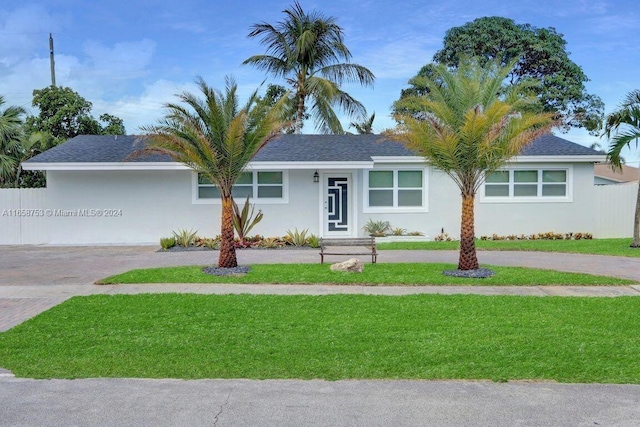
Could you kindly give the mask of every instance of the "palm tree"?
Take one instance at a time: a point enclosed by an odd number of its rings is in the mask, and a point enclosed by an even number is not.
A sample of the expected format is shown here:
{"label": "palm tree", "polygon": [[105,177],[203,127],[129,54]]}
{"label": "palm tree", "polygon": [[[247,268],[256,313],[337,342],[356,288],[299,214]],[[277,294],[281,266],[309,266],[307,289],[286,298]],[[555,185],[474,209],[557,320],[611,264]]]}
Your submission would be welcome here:
{"label": "palm tree", "polygon": [[237,267],[237,261],[234,242],[233,209],[232,188],[248,163],[262,147],[279,134],[282,124],[277,118],[277,106],[271,107],[256,103],[257,97],[255,92],[244,107],[239,108],[237,94],[237,86],[231,78],[227,78],[225,92],[218,91],[209,87],[201,77],[195,80],[205,99],[200,99],[187,91],[177,96],[185,106],[172,103],[164,104],[167,112],[164,118],[155,125],[146,127],[142,130],[149,134],[147,146],[135,154],[162,153],[170,156],[175,160],[188,166],[217,185],[221,198],[222,209],[220,254],[217,267],[226,268]]}
{"label": "palm tree", "polygon": [[353,82],[366,86],[372,85],[375,78],[372,72],[362,66],[350,63],[351,54],[343,41],[344,36],[342,28],[336,24],[336,19],[317,12],[305,13],[297,1],[290,8],[283,11],[286,15],[285,19],[274,26],[268,23],[254,24],[248,37],[261,37],[261,44],[268,46],[266,54],[252,56],[242,63],[251,64],[278,77],[282,77],[293,88],[291,101],[297,103],[296,112],[295,133],[301,133],[308,98],[313,101],[309,112],[315,119],[316,128],[323,133],[345,133],[333,108],[336,104],[350,116],[364,114],[365,110],[362,104],[340,89],[341,84]]}
{"label": "palm tree", "polygon": [[[621,169],[624,160],[621,155],[622,150],[626,147],[630,148],[633,141],[638,148],[638,138],[640,138],[640,90],[633,90],[627,95],[625,99],[617,110],[607,115],[605,119],[605,128],[603,133],[610,141],[610,147],[607,156],[612,166],[613,170]],[[636,248],[640,248],[640,186],[639,184],[634,220],[633,240],[631,247]]]}
{"label": "palm tree", "polygon": [[359,134],[373,134],[373,123],[375,119],[375,111],[371,116],[367,117],[368,116],[363,116],[362,121],[358,122],[355,121],[350,123],[350,127],[354,127]]}
{"label": "palm tree", "polygon": [[[17,150],[19,150],[20,141],[22,136],[22,116],[26,113],[22,107],[10,106],[0,112],[0,183],[8,182],[15,174],[18,163],[16,156]],[[4,97],[0,94],[0,107],[5,103]]]}
{"label": "palm tree", "polygon": [[[475,62],[468,61],[460,64],[457,70],[450,70],[441,65],[434,66],[434,76],[424,80],[429,89],[426,95],[409,97],[398,102],[410,104],[410,109],[421,113],[396,113],[395,118],[400,124],[395,130],[387,132],[388,136],[401,142],[424,157],[429,162],[452,178],[461,191],[462,201],[459,270],[476,270],[478,266],[475,244],[474,215],[475,196],[486,175],[503,166],[507,160],[517,155],[523,148],[537,137],[549,131],[554,124],[552,113],[535,113],[534,98],[523,96],[522,86],[507,87],[502,83],[511,70],[511,66],[501,68],[495,63],[482,67]],[[402,111],[406,105],[399,105],[396,111]]]}

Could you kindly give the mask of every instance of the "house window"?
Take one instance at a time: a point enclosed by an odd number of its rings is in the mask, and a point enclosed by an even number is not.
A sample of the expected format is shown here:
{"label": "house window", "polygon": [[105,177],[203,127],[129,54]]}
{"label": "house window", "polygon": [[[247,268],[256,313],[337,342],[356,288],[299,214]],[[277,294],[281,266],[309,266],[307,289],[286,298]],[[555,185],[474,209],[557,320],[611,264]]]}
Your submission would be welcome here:
{"label": "house window", "polygon": [[388,208],[424,208],[424,170],[373,170],[368,172],[368,187],[367,191],[368,201],[368,207],[381,209]]}
{"label": "house window", "polygon": [[512,170],[504,170],[491,173],[486,176],[484,188],[485,188],[484,198],[566,198],[568,195],[568,169],[514,169]]}
{"label": "house window", "polygon": [[[243,172],[238,178],[232,190],[232,195],[234,199],[246,199],[247,195],[251,199],[268,199],[272,200],[276,199],[283,200],[285,192],[285,174],[281,171],[254,171],[250,172]],[[220,199],[220,193],[217,186],[203,174],[198,174],[197,181],[197,200]]]}

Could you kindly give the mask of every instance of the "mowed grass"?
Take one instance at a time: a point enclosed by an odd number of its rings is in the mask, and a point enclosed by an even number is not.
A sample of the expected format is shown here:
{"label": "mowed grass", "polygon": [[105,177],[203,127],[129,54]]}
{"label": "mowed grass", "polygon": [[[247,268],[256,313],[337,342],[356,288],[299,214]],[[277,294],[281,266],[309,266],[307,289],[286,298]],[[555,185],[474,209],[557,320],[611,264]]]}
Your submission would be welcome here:
{"label": "mowed grass", "polygon": [[631,280],[586,274],[561,272],[548,270],[514,267],[487,266],[496,273],[493,277],[482,279],[455,278],[443,275],[441,271],[456,268],[454,264],[422,263],[379,263],[366,264],[363,273],[358,274],[330,271],[329,265],[313,264],[268,264],[252,265],[248,274],[241,276],[217,276],[204,273],[201,266],[188,266],[142,269],[133,270],[100,280],[99,284],[150,283],[192,283],[285,284],[290,283],[313,284],[379,285],[481,285],[492,286],[509,285],[513,286],[524,285],[622,285],[634,284]]}
{"label": "mowed grass", "polygon": [[640,345],[640,297],[590,298],[453,295],[370,296],[354,295],[303,296],[247,295],[142,294],[127,295],[75,297],[0,335],[0,365],[20,377],[45,378],[89,378],[102,377],[199,379],[203,378],[302,379],[443,379],[550,380],[575,383],[640,383],[638,352]]}
{"label": "mowed grass", "polygon": [[[481,240],[476,240],[477,250],[510,251],[532,251],[555,252],[601,255],[633,257],[640,257],[640,248],[630,248],[633,239],[595,239],[591,240],[505,240],[501,241]],[[380,243],[376,246],[381,250],[459,250],[459,241],[440,242],[430,241],[428,242],[394,242]]]}

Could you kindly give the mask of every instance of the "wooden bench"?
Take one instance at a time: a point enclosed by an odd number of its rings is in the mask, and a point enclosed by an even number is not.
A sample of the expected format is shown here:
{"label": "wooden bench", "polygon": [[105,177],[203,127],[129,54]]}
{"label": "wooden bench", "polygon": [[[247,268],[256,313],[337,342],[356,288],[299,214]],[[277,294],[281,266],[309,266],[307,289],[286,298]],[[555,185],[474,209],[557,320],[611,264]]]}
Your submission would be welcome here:
{"label": "wooden bench", "polygon": [[[377,255],[375,239],[374,237],[367,237],[363,238],[333,238],[327,239],[321,237],[319,242],[320,248],[321,264],[325,263],[323,258],[327,255],[371,255],[372,263],[376,263],[377,259]],[[327,248],[332,248],[334,247],[347,247],[350,249],[344,252],[336,251],[327,251]],[[357,251],[356,247],[363,247],[363,249]]]}

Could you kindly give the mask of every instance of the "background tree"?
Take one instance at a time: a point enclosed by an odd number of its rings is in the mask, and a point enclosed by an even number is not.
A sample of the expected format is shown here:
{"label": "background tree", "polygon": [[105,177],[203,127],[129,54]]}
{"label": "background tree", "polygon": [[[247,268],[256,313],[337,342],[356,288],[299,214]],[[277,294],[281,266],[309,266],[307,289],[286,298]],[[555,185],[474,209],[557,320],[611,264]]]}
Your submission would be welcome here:
{"label": "background tree", "polygon": [[[462,26],[449,29],[446,33],[442,49],[435,53],[433,60],[438,63],[453,67],[464,57],[476,57],[484,61],[499,61],[504,66],[515,60],[516,64],[506,77],[509,84],[518,84],[526,80],[534,80],[541,83],[534,88],[542,109],[546,112],[559,112],[562,116],[561,127],[566,130],[571,127],[584,127],[593,134],[598,133],[604,116],[604,105],[600,98],[586,92],[585,83],[589,80],[582,69],[570,59],[566,47],[567,41],[553,28],[537,28],[527,24],[516,24],[513,20],[500,17],[482,17]],[[409,89],[402,94],[403,97],[419,94],[426,89],[419,84],[420,80],[412,80]],[[418,75],[431,78],[432,64],[422,67]]]}
{"label": "background tree", "polygon": [[370,116],[364,116],[361,122],[357,122],[355,121],[350,123],[350,127],[355,128],[358,134],[373,134],[373,123],[375,119],[375,112]]}
{"label": "background tree", "polygon": [[482,66],[476,62],[463,62],[454,71],[441,64],[433,67],[434,76],[430,78],[425,77],[422,82],[428,90],[426,95],[408,97],[399,102],[400,111],[405,107],[417,113],[396,113],[395,118],[400,124],[396,130],[387,132],[388,136],[403,143],[409,148],[424,156],[426,160],[452,178],[461,191],[462,202],[460,246],[458,270],[473,270],[478,269],[475,241],[474,203],[476,194],[486,175],[498,169],[538,136],[549,131],[553,125],[553,113],[540,113],[535,111],[536,98],[524,96],[525,87],[516,83],[508,87],[502,84],[512,70],[513,63],[505,67],[489,62]]}
{"label": "background tree", "polygon": [[[10,106],[0,111],[0,186],[6,186],[14,176],[17,165],[16,154],[19,149],[20,141],[23,135],[22,128],[22,116],[26,113],[23,108],[15,106]],[[0,95],[0,108],[5,104],[4,97]]]}
{"label": "background tree", "polygon": [[337,25],[335,17],[327,17],[318,12],[305,13],[297,1],[284,11],[285,19],[274,26],[268,23],[254,24],[248,38],[260,37],[260,42],[268,48],[266,54],[252,56],[242,63],[250,64],[279,78],[283,78],[293,88],[291,100],[296,103],[296,120],[294,129],[295,133],[301,133],[307,106],[307,99],[311,101],[309,112],[314,119],[317,130],[323,133],[343,134],[344,130],[333,108],[338,107],[350,116],[365,114],[365,110],[361,103],[339,88],[342,84],[354,82],[366,86],[373,84],[375,77],[367,68],[349,62],[352,55],[344,43],[343,29]]}
{"label": "background tree", "polygon": [[[620,170],[624,160],[621,155],[622,150],[626,147],[630,148],[633,141],[638,148],[638,138],[640,138],[640,90],[633,90],[626,97],[617,110],[607,115],[605,122],[605,128],[603,133],[610,141],[610,146],[607,155],[612,166],[613,170]],[[640,248],[640,183],[639,185],[634,218],[633,239],[631,247],[636,248]]]}
{"label": "background tree", "polygon": [[92,104],[70,88],[66,87],[50,86],[43,89],[34,90],[32,106],[39,108],[39,114],[35,116],[29,116],[26,120],[26,134],[37,132],[46,132],[50,134],[59,142],[63,142],[78,135],[88,134],[92,135],[103,134],[126,134],[122,120],[114,116],[107,114],[100,115],[100,120],[107,123],[105,127],[101,126],[100,122],[91,115]]}
{"label": "background tree", "polygon": [[167,112],[165,118],[156,125],[143,128],[149,135],[147,147],[137,153],[160,153],[169,155],[175,160],[188,166],[216,185],[220,193],[222,205],[221,238],[218,267],[232,268],[237,266],[234,237],[232,188],[248,163],[263,146],[280,133],[282,125],[279,118],[278,105],[270,108],[256,102],[257,98],[255,92],[244,107],[239,107],[237,96],[237,84],[228,78],[224,94],[211,88],[199,77],[196,82],[204,98],[200,99],[194,95],[186,92],[177,96],[184,105],[170,103],[165,105]]}

